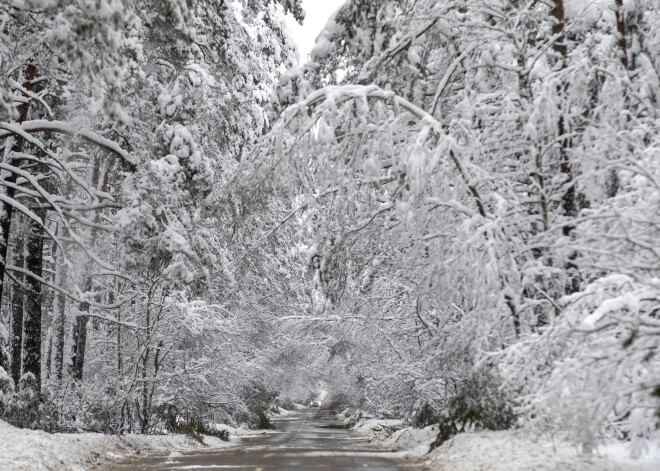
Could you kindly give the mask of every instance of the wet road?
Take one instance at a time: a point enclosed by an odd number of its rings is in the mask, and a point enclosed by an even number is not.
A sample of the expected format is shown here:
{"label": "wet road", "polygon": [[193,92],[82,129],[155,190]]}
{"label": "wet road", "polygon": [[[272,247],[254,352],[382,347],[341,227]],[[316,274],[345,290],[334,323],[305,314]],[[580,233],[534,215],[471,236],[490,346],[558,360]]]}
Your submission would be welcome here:
{"label": "wet road", "polygon": [[242,438],[242,443],[226,449],[210,449],[187,452],[141,456],[135,456],[123,461],[115,463],[102,469],[106,471],[203,470],[240,470],[261,471],[284,470],[300,471],[305,470],[358,470],[401,471],[394,462],[386,458],[388,453],[369,446],[365,439],[355,436],[343,429],[323,428],[333,421],[317,418],[317,410],[300,410],[276,420],[277,432],[257,435]]}

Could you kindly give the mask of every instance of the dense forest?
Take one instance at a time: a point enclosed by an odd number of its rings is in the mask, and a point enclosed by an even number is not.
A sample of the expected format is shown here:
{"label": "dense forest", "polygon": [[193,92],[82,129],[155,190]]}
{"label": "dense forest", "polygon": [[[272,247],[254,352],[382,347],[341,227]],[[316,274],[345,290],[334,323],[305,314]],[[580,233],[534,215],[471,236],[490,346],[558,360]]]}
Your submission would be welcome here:
{"label": "dense forest", "polygon": [[494,429],[520,427],[560,433],[589,450],[607,436],[639,444],[659,427],[660,385],[660,0],[349,0],[330,18],[308,60],[299,66],[284,16],[304,17],[299,0],[2,0],[0,7],[0,232],[0,415],[14,425],[50,430],[89,429],[110,433],[149,432],[173,426],[181,414],[258,427],[274,400],[299,399],[322,384],[340,404],[380,416],[404,418],[416,425],[440,424],[439,442],[468,425]]}

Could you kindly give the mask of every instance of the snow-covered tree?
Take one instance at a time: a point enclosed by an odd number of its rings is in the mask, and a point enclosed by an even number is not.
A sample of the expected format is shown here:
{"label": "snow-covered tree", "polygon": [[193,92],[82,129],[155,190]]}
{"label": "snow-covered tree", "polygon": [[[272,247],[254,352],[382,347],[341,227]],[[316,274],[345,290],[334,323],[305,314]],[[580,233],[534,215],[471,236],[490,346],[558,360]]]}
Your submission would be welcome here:
{"label": "snow-covered tree", "polygon": [[[16,288],[11,295],[4,289],[4,306],[15,306],[11,321],[17,347],[10,355],[17,377],[29,372],[46,383],[60,424],[92,424],[112,431],[137,426],[146,431],[155,425],[154,410],[167,398],[181,399],[176,389],[162,389],[163,373],[190,356],[193,347],[176,335],[190,321],[184,312],[194,309],[194,302],[222,298],[232,269],[223,257],[229,233],[223,225],[229,217],[217,196],[246,147],[269,127],[269,98],[282,68],[295,66],[293,47],[284,31],[284,13],[291,12],[300,20],[303,14],[297,1],[262,1],[242,3],[120,0],[104,2],[17,2],[0,6],[3,29],[0,40],[3,110],[0,137],[3,147],[2,280]],[[210,359],[190,377],[205,383],[196,400],[210,393],[213,385],[206,380],[218,372]],[[210,319],[208,331],[223,333]],[[90,362],[107,367],[90,370],[84,366]],[[82,400],[90,413],[82,416]]]}
{"label": "snow-covered tree", "polygon": [[[587,448],[607,432],[641,437],[654,427],[656,360],[655,304],[654,223],[655,139],[658,73],[656,44],[657,2],[632,2],[392,1],[348,2],[330,20],[312,52],[312,62],[284,77],[277,95],[284,113],[268,139],[262,142],[248,171],[258,175],[253,182],[290,197],[290,207],[311,227],[312,267],[326,322],[334,322],[345,348],[353,351],[350,367],[366,395],[381,393],[373,408],[402,411],[429,399],[439,409],[483,368],[504,380],[523,416],[570,431]],[[408,392],[394,388],[385,394],[384,384],[406,385]],[[276,217],[270,225],[276,227],[295,218]]]}

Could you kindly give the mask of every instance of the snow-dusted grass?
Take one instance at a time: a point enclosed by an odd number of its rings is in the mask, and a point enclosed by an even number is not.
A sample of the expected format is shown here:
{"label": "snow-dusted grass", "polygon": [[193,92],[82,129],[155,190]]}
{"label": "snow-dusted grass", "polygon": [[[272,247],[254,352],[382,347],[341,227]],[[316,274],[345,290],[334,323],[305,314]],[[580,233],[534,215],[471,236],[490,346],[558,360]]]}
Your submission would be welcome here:
{"label": "snow-dusted grass", "polygon": [[398,450],[397,456],[416,468],[431,471],[526,471],[530,470],[541,471],[656,471],[660,469],[660,443],[650,449],[639,459],[632,459],[626,445],[617,443],[600,448],[597,453],[589,454],[582,453],[575,447],[567,443],[546,438],[531,437],[523,430],[470,432],[457,435],[429,454],[428,451],[437,434],[437,426],[431,426],[421,429],[415,429],[404,426],[402,421],[394,420],[362,419],[351,430],[358,434],[369,438],[370,442],[381,447]]}
{"label": "snow-dusted grass", "polygon": [[[32,470],[69,471],[88,470],[102,462],[136,453],[180,451],[204,447],[226,447],[232,444],[213,437],[204,437],[205,446],[186,435],[142,435],[132,434],[120,436],[95,433],[68,434],[60,433],[54,434],[38,431],[19,429],[0,420],[0,470],[25,471]],[[230,429],[230,433],[243,434],[243,430]]]}

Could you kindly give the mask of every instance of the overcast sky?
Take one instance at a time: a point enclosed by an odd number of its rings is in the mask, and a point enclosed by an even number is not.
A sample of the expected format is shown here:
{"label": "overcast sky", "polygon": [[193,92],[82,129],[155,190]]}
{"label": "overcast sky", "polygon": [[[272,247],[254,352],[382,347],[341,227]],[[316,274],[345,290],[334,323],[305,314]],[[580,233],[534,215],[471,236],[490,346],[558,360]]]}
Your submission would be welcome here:
{"label": "overcast sky", "polygon": [[297,44],[301,55],[301,63],[306,62],[307,56],[314,46],[316,38],[325,25],[330,15],[336,11],[346,0],[303,0],[302,3],[306,13],[304,24],[301,26],[288,15],[289,24],[293,37]]}

